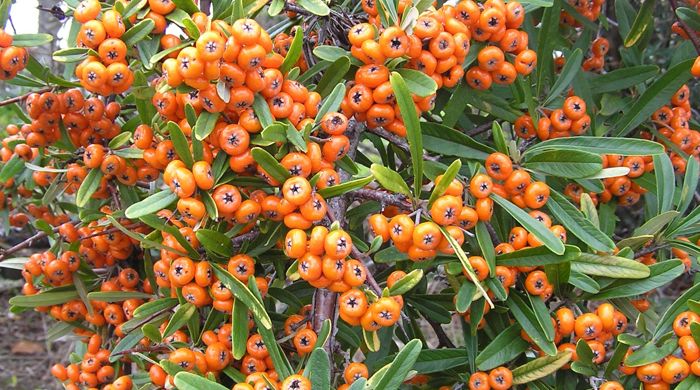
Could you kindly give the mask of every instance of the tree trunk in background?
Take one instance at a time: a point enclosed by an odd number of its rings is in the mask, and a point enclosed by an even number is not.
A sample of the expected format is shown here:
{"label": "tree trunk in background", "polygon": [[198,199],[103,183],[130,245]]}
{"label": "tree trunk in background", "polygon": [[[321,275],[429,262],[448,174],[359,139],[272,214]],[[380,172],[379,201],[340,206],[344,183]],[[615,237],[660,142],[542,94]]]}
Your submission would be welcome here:
{"label": "tree trunk in background", "polygon": [[[38,30],[39,33],[45,33],[55,36],[54,40],[49,44],[32,49],[32,54],[36,56],[39,61],[53,71],[54,74],[61,74],[63,70],[63,64],[51,60],[52,53],[59,48],[60,38],[63,38],[57,36],[61,28],[68,20],[61,21],[49,12],[43,11],[39,11]],[[54,0],[39,0],[38,2],[44,9],[51,9],[57,2]]]}

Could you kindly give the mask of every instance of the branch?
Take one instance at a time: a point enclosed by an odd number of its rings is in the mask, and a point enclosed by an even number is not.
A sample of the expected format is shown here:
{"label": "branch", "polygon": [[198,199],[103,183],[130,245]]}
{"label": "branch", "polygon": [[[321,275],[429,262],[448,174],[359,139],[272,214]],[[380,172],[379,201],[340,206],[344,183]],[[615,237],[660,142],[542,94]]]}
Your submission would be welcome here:
{"label": "branch", "polygon": [[635,259],[655,252],[659,250],[663,249],[669,246],[669,244],[667,243],[664,243],[660,244],[653,244],[644,248],[643,248],[633,254]]}
{"label": "branch", "polygon": [[410,149],[408,144],[405,139],[382,128],[367,128],[368,131],[388,141],[407,153],[410,153]]}
{"label": "branch", "polygon": [[372,289],[378,296],[382,296],[382,289],[378,284],[375,279],[367,264],[371,260],[369,256],[361,252],[355,247],[353,245],[352,252],[352,256],[356,258],[364,263],[367,275],[367,282]]}
{"label": "branch", "polygon": [[492,127],[493,121],[490,121],[476,127],[470,131],[466,132],[467,135],[471,137],[478,135],[487,131],[491,129]]}
{"label": "branch", "polygon": [[700,39],[694,30],[690,27],[682,20],[678,16],[676,13],[676,9],[678,8],[677,0],[669,0],[674,16],[683,30],[684,30],[695,48],[697,53],[700,54]]}
{"label": "branch", "polygon": [[425,318],[430,325],[434,331],[438,339],[439,343],[438,348],[442,347],[451,348],[455,348],[455,346],[445,332],[441,325],[435,321]]}
{"label": "branch", "polygon": [[286,11],[293,12],[298,14],[308,16],[312,15],[310,12],[303,8],[290,1],[286,1],[283,10]]}
{"label": "branch", "polygon": [[5,101],[0,101],[0,106],[3,106],[11,104],[20,102],[24,100],[34,93],[38,93],[40,94],[42,93],[51,91],[52,89],[51,87],[47,87],[39,90],[30,92],[19,96],[4,100]]}
{"label": "branch", "polygon": [[0,250],[0,260],[4,260],[6,256],[10,255],[20,250],[30,247],[34,242],[44,238],[47,236],[47,232],[41,231],[17,244],[12,247],[5,250]]}
{"label": "branch", "polygon": [[207,15],[211,14],[210,13],[211,4],[211,0],[200,0],[200,5],[199,7],[202,12]]}
{"label": "branch", "polygon": [[252,241],[258,237],[260,233],[259,230],[255,229],[248,232],[232,238],[231,241],[234,247],[238,247],[242,246],[245,242]]}
{"label": "branch", "polygon": [[402,194],[392,194],[380,190],[368,189],[360,189],[348,193],[351,197],[355,198],[378,201],[383,205],[392,205],[404,210],[411,210],[412,207],[406,196]]}

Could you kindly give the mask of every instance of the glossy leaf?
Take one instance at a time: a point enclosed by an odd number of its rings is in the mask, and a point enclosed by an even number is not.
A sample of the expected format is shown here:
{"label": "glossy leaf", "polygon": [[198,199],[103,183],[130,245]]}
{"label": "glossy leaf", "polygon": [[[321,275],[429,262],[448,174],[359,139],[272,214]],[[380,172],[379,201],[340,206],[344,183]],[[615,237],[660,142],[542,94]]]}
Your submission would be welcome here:
{"label": "glossy leaf", "polygon": [[550,200],[545,205],[555,219],[559,220],[566,229],[577,237],[584,243],[594,249],[599,251],[610,252],[614,251],[615,246],[614,242],[588,219],[572,204],[562,195],[556,191],[550,190]]}
{"label": "glossy leaf", "polygon": [[550,231],[540,222],[533,218],[526,212],[509,201],[493,193],[491,196],[495,203],[502,207],[514,218],[529,232],[536,236],[540,242],[553,252],[560,255],[565,253],[565,247],[562,241]]}
{"label": "glossy leaf", "polygon": [[561,351],[553,356],[544,356],[536,359],[516,368],[512,371],[513,377],[513,384],[524,384],[547,376],[557,371],[571,360],[572,355],[572,351]]}
{"label": "glossy leaf", "polygon": [[164,190],[150,196],[139,202],[134,204],[126,209],[125,212],[126,217],[132,219],[136,219],[145,215],[155,213],[167,207],[179,198],[177,195],[169,190]]}
{"label": "glossy leaf", "polygon": [[416,198],[420,197],[423,178],[423,141],[421,128],[416,108],[406,83],[400,74],[393,72],[390,77],[390,82],[394,92],[398,106],[400,110],[407,134],[406,138],[408,142],[410,151],[414,185],[413,188],[413,193]]}
{"label": "glossy leaf", "polygon": [[624,279],[641,279],[650,275],[650,271],[647,266],[639,262],[621,257],[609,255],[598,255],[587,253],[582,253],[579,257],[571,261],[571,270],[579,272],[589,275],[610,277],[609,276],[613,275],[617,278]]}

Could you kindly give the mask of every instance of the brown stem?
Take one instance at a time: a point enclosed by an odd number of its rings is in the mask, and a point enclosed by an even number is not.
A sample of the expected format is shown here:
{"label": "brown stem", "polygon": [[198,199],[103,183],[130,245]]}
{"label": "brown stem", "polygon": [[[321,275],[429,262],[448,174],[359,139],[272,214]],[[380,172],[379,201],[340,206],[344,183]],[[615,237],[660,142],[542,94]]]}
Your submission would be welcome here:
{"label": "brown stem", "polygon": [[259,230],[253,230],[251,231],[232,238],[231,240],[234,247],[239,247],[243,245],[243,243],[247,242],[252,241],[258,237],[260,233]]}
{"label": "brown stem", "polygon": [[349,195],[355,198],[378,201],[383,205],[392,205],[404,210],[411,210],[411,204],[408,200],[407,197],[401,194],[393,194],[378,190],[370,189],[360,189],[351,192]]}
{"label": "brown stem", "polygon": [[211,4],[211,0],[200,0],[200,5],[199,7],[201,11],[207,15],[211,14],[210,13]]}
{"label": "brown stem", "polygon": [[375,293],[379,296],[383,293],[381,288],[374,277],[372,273],[369,269],[368,264],[371,260],[369,256],[361,252],[354,246],[352,249],[352,256],[356,258],[364,263],[367,275],[366,281]]}
{"label": "brown stem", "polygon": [[663,244],[653,244],[644,248],[643,248],[633,254],[635,259],[655,252],[659,250],[663,249],[669,246],[669,244],[665,243],[661,243]]}
{"label": "brown stem", "polygon": [[407,153],[410,153],[410,149],[408,144],[405,139],[382,128],[376,128],[370,129],[368,128],[367,130],[372,133],[388,141]]}
{"label": "brown stem", "polygon": [[[325,289],[316,289],[313,298],[312,324],[315,331],[319,332],[325,320],[329,319],[331,322],[331,330],[328,342],[323,347],[331,356],[335,346],[335,334],[337,331],[336,323],[337,319],[337,294]],[[345,224],[345,215],[349,202],[349,197],[345,196],[340,196],[328,200],[328,216],[331,220],[338,221],[343,227]],[[355,157],[361,133],[364,127],[355,121],[351,121],[346,133],[350,141],[350,145],[348,155],[351,159]],[[350,176],[346,171],[340,171],[341,181],[347,181]]]}
{"label": "brown stem", "polygon": [[493,121],[492,121],[485,123],[476,127],[470,131],[466,132],[467,135],[472,137],[478,135],[487,131],[491,129],[492,127]]}
{"label": "brown stem", "polygon": [[5,250],[0,250],[0,260],[6,259],[5,257],[14,253],[20,250],[30,247],[34,242],[44,238],[47,236],[47,232],[40,231],[34,235],[15,245]]}
{"label": "brown stem", "polygon": [[677,20],[681,28],[685,31],[696,50],[697,53],[700,54],[700,39],[695,31],[690,27],[682,20],[678,16],[676,13],[676,9],[678,8],[677,0],[669,0],[672,9],[674,14],[674,16]]}
{"label": "brown stem", "polygon": [[42,93],[51,91],[52,89],[51,87],[47,87],[39,90],[30,92],[19,96],[4,100],[5,101],[0,101],[0,106],[3,106],[11,104],[20,102],[24,100],[34,93],[38,93],[40,94]]}

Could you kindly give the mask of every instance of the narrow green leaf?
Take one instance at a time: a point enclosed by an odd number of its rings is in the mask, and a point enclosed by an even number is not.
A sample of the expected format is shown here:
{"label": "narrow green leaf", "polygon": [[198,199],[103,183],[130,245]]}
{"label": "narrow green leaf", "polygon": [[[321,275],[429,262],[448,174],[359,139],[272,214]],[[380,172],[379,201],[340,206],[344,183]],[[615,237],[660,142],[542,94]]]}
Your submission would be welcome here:
{"label": "narrow green leaf", "polygon": [[423,142],[421,128],[413,100],[406,84],[402,76],[393,71],[390,77],[390,82],[395,94],[397,103],[401,112],[402,117],[407,133],[406,137],[409,145],[410,150],[414,184],[413,190],[415,198],[420,198],[423,176]]}
{"label": "narrow green leaf", "polygon": [[251,151],[253,157],[256,162],[274,179],[281,183],[285,181],[290,177],[291,177],[287,169],[282,166],[270,153],[263,149],[258,147],[254,147]]}
{"label": "narrow green leaf", "polygon": [[179,198],[177,195],[169,190],[164,190],[150,196],[143,200],[128,207],[125,211],[125,216],[130,219],[136,219],[146,215],[155,213],[167,207]]}
{"label": "narrow green leaf", "polygon": [[524,384],[547,376],[557,371],[571,360],[572,355],[572,351],[562,351],[552,356],[546,356],[538,358],[514,369],[512,372],[513,376],[513,384]]}
{"label": "narrow green leaf", "polygon": [[568,231],[572,233],[584,243],[597,251],[611,252],[615,249],[615,243],[604,233],[599,229],[562,195],[558,191],[550,190],[550,199],[546,206],[552,215],[564,225]]}
{"label": "narrow green leaf", "polygon": [[[548,96],[543,104],[546,105],[549,103],[567,89],[573,80],[577,73],[581,72],[581,65],[583,58],[583,54],[580,49],[576,49],[567,56],[565,64],[559,76],[550,91]],[[541,40],[539,44],[545,44]]]}
{"label": "narrow green leaf", "polygon": [[655,0],[645,0],[642,4],[634,20],[634,22],[624,41],[624,46],[628,48],[633,46],[638,42],[653,23],[653,13],[655,4]]}
{"label": "narrow green leaf", "polygon": [[694,61],[692,58],[675,65],[649,86],[635,102],[632,107],[623,114],[612,127],[614,136],[624,136],[626,135],[650,117],[659,108],[668,102],[681,86],[691,78],[690,69]]}
{"label": "narrow green leaf", "polygon": [[442,196],[459,172],[461,168],[462,164],[461,160],[455,159],[445,171],[439,183],[435,185],[431,193],[430,197],[428,201],[428,208],[432,205],[435,200]]}
{"label": "narrow green leaf", "polygon": [[509,201],[495,194],[491,194],[491,198],[522,225],[527,230],[537,237],[539,241],[553,252],[560,255],[565,253],[565,247],[562,241],[551,232],[545,225],[531,217],[528,213],[518,207]]}
{"label": "narrow green leaf", "polygon": [[603,256],[589,253],[582,253],[579,257],[571,261],[571,270],[579,272],[589,275],[610,277],[609,276],[613,275],[617,278],[624,279],[641,279],[650,275],[650,271],[647,266],[639,262],[625,258],[616,256],[608,255]]}
{"label": "narrow green leaf", "polygon": [[377,181],[384,188],[392,192],[403,194],[407,196],[411,196],[410,188],[399,174],[391,169],[378,164],[371,164],[370,170]]}
{"label": "narrow green leaf", "polygon": [[97,168],[90,170],[90,171],[85,178],[82,183],[76,194],[76,206],[80,207],[84,207],[89,201],[92,196],[97,190],[100,186],[101,181],[103,174],[101,170]]}

